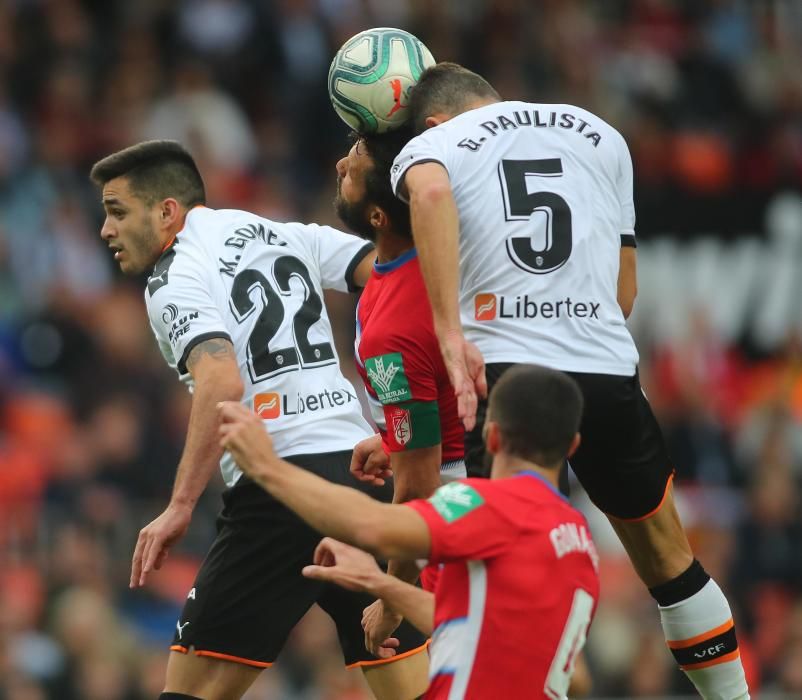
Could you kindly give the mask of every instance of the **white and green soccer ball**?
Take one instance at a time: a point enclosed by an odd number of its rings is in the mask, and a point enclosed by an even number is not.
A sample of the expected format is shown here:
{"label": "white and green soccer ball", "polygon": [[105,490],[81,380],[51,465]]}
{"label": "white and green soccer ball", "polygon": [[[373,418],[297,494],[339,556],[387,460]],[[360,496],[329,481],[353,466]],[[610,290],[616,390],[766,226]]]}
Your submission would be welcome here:
{"label": "white and green soccer ball", "polygon": [[420,40],[404,30],[392,28],[374,28],[357,34],[344,43],[333,59],[328,78],[329,94],[334,108],[341,118],[358,133],[380,133],[393,130],[408,121],[407,106],[410,87],[415,84],[424,70],[436,63],[432,54]]}

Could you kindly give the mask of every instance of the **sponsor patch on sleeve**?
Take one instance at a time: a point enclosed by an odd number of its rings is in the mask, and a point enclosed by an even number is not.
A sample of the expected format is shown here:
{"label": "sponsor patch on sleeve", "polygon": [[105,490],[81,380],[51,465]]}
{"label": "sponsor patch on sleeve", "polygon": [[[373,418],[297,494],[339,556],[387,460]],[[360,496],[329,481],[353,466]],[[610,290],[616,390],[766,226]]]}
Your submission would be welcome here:
{"label": "sponsor patch on sleeve", "polygon": [[405,374],[401,353],[390,353],[366,359],[365,364],[366,373],[373,388],[382,404],[392,404],[410,400],[412,396],[408,380]]}
{"label": "sponsor patch on sleeve", "polygon": [[395,452],[434,446],[441,442],[439,408],[436,401],[428,402],[416,402],[412,401],[401,405],[389,405],[384,408],[384,414],[391,452]]}
{"label": "sponsor patch on sleeve", "polygon": [[452,482],[437,489],[429,501],[441,517],[448,523],[452,523],[484,504],[482,496],[471,486],[461,482]]}

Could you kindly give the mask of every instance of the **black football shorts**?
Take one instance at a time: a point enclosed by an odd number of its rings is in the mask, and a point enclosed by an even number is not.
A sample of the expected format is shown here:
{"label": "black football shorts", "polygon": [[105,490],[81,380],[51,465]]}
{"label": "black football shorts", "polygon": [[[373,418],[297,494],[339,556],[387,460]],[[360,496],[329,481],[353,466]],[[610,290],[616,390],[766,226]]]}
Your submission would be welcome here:
{"label": "black football shorts", "polygon": [[[315,602],[333,618],[347,666],[385,663],[365,650],[361,621],[363,609],[375,600],[369,596],[347,591],[335,585],[305,578],[300,570],[312,562],[313,553],[322,536],[248,478],[244,476],[223,494],[223,507],[217,522],[217,536],[198,573],[178,621],[171,650],[233,661],[259,668],[269,667],[276,659],[290,632]],[[383,501],[391,502],[393,491],[391,480],[381,488],[363,485],[351,476],[349,469],[351,454],[347,452],[287,457],[290,461],[331,481],[357,488]],[[395,659],[424,647],[427,639],[405,621],[395,633],[401,644]]]}
{"label": "black football shorts", "polygon": [[[627,376],[567,372],[578,384],[583,394],[585,403],[580,430],[582,440],[577,452],[570,458],[570,466],[595,505],[606,514],[627,520],[643,519],[656,511],[662,503],[674,470],[669,458],[662,433],[640,384],[638,374]],[[489,460],[482,441],[482,428],[486,417],[487,401],[480,401],[475,428],[465,438],[466,462],[469,476],[484,476],[488,474]],[[508,363],[493,363],[486,366],[488,389],[492,388],[505,371],[514,365]]]}

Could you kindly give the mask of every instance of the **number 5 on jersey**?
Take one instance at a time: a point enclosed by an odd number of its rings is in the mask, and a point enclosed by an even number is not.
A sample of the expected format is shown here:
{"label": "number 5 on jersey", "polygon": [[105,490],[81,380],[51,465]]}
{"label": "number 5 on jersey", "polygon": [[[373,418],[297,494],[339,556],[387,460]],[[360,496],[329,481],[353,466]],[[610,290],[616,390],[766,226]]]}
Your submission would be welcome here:
{"label": "number 5 on jersey", "polygon": [[564,265],[572,252],[572,220],[570,208],[564,198],[554,192],[542,191],[529,192],[529,182],[531,177],[562,177],[563,170],[560,158],[526,160],[502,160],[499,165],[499,175],[505,207],[505,217],[506,221],[529,220],[535,212],[541,212],[545,217],[545,246],[535,249],[532,236],[512,236],[507,241],[507,251],[510,258],[521,269],[534,274],[543,274],[552,272]]}

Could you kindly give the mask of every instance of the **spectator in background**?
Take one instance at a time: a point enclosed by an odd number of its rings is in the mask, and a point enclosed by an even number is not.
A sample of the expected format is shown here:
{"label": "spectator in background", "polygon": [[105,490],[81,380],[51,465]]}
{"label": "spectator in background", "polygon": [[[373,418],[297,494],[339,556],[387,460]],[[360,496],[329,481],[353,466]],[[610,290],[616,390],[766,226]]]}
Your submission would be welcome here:
{"label": "spectator in background", "polygon": [[[344,39],[370,26],[401,26],[416,33],[440,60],[457,60],[489,76],[506,96],[542,96],[556,102],[572,100],[621,126],[635,161],[641,260],[645,272],[649,252],[655,264],[642,279],[641,298],[657,293],[665,303],[635,319],[647,393],[668,419],[683,414],[701,452],[736,453],[736,478],[723,485],[726,505],[696,509],[691,537],[713,542],[721,513],[738,520],[744,548],[727,584],[754,623],[740,632],[742,651],[754,633],[765,688],[798,692],[799,644],[792,635],[780,646],[767,630],[797,628],[802,582],[786,571],[782,595],[752,594],[777,577],[760,564],[754,574],[745,563],[765,554],[752,548],[784,543],[800,524],[800,510],[774,504],[780,523],[767,527],[768,514],[752,506],[764,468],[766,438],[790,474],[768,478],[783,497],[798,498],[802,472],[799,381],[776,403],[774,384],[798,363],[798,352],[782,349],[790,329],[802,323],[798,313],[800,254],[796,242],[767,239],[766,206],[782,191],[795,198],[802,189],[802,7],[791,0],[667,0],[523,2],[456,0],[438,3],[384,0],[318,0],[267,3],[256,0],[105,2],[52,0],[0,3],[0,562],[4,572],[37,570],[46,586],[57,581],[59,591],[87,577],[110,591],[108,600],[133,624],[147,666],[153,643],[161,647],[172,631],[171,613],[185,596],[168,589],[133,597],[124,592],[124,573],[137,522],[150,516],[165,496],[155,478],[177,462],[190,400],[165,371],[148,335],[140,289],[123,283],[92,236],[101,215],[85,177],[89,162],[136,141],[152,114],[179,114],[181,99],[210,95],[238,133],[234,171],[228,165],[215,171],[209,191],[215,206],[237,206],[287,220],[312,218],[333,224],[331,169],[346,142],[346,131],[328,105],[324,82],[329,61]],[[722,339],[724,352],[741,358],[728,377],[734,391],[714,401],[726,413],[713,440],[677,393],[662,397],[660,382],[648,379],[652,339],[678,340],[665,309],[682,315],[689,284],[686,274],[699,255],[692,243],[714,235],[724,279],[706,299],[715,309],[732,302],[742,288],[780,288],[780,313],[761,291],[743,292],[743,319]],[[320,694],[315,675],[334,686],[348,687],[321,659],[338,653],[333,631],[316,624],[324,650],[317,656],[299,638],[291,682],[283,676],[274,695],[290,698]],[[626,634],[615,633],[588,651],[598,694],[634,692],[637,686],[594,660],[607,653],[629,670],[634,652]],[[219,482],[200,507],[206,510],[165,579],[189,580],[211,538]],[[138,456],[99,459],[97,434],[110,405],[142,440]],[[0,695],[31,700],[68,698],[10,664],[9,655],[0,651]],[[679,487],[682,507],[693,507],[710,488],[695,469]],[[634,595],[599,616],[619,631],[644,601]],[[347,337],[354,308],[346,298],[329,297],[336,331]],[[54,640],[49,616],[44,612],[15,632]],[[627,589],[614,548],[602,558],[603,575]],[[212,150],[230,134],[208,129],[202,132]],[[655,673],[652,689],[688,688]],[[20,604],[9,588],[0,588],[1,608]],[[98,512],[116,512],[115,523],[93,517],[88,504],[99,504]],[[106,563],[98,569],[75,550],[92,551]],[[707,365],[691,381],[722,376]],[[76,523],[94,544],[76,546]],[[339,345],[345,367],[350,366],[349,341]],[[179,77],[189,63],[201,77]],[[203,115],[183,116],[180,125],[203,120]],[[178,98],[171,90],[178,80],[187,86]],[[136,700],[152,700],[154,692],[145,688]]]}

